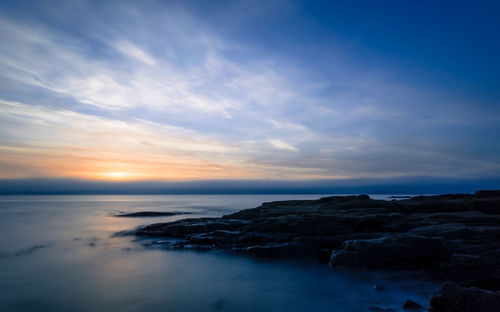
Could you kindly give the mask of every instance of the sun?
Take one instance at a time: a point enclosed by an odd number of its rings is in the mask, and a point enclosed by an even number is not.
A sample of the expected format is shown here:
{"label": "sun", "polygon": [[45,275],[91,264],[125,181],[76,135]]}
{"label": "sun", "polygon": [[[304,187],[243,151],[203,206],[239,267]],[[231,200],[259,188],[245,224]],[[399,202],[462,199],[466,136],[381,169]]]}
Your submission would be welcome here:
{"label": "sun", "polygon": [[129,176],[129,174],[125,172],[107,172],[105,175],[110,178],[117,179],[123,179]]}

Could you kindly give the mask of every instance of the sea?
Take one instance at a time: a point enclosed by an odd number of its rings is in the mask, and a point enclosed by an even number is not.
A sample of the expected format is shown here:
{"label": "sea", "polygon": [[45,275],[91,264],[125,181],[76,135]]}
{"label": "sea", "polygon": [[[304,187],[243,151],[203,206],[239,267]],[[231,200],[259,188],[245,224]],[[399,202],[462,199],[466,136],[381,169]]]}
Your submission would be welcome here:
{"label": "sea", "polygon": [[[401,311],[404,302],[410,298],[425,307],[431,295],[439,289],[439,283],[409,272],[387,272],[351,271],[315,262],[251,258],[222,251],[167,250],[147,247],[133,236],[122,236],[113,234],[149,224],[190,217],[217,217],[243,209],[256,207],[264,202],[295,199],[317,199],[326,195],[98,195],[31,196],[0,196],[0,311],[239,311],[331,311],[374,311],[378,308]],[[166,217],[146,217],[136,218],[116,217],[117,214],[141,211],[164,211],[187,212],[191,214]],[[372,198],[387,199],[390,195],[371,195]]]}

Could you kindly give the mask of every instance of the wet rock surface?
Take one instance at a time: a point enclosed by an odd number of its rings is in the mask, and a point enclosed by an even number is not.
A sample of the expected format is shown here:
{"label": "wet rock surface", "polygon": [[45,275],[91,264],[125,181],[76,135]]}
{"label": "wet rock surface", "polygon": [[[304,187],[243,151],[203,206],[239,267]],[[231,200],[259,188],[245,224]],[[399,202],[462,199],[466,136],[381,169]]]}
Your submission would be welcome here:
{"label": "wet rock surface", "polygon": [[[373,269],[387,269],[422,270],[436,277],[461,283],[468,283],[477,287],[488,287],[487,291],[496,291],[500,277],[500,191],[480,191],[473,194],[454,194],[434,196],[419,196],[408,199],[387,201],[370,199],[368,195],[327,197],[316,200],[296,200],[265,203],[256,208],[243,210],[220,218],[200,218],[186,219],[173,222],[152,224],[136,231],[136,236],[162,238],[154,242],[170,248],[221,249],[257,256],[281,258],[313,257],[336,266]],[[465,309],[438,310],[437,306],[445,305],[444,301],[433,296],[434,311],[470,311]],[[472,293],[463,291],[459,293],[467,296]],[[440,298],[447,298],[447,289]],[[475,310],[480,311],[500,311],[496,310]]]}

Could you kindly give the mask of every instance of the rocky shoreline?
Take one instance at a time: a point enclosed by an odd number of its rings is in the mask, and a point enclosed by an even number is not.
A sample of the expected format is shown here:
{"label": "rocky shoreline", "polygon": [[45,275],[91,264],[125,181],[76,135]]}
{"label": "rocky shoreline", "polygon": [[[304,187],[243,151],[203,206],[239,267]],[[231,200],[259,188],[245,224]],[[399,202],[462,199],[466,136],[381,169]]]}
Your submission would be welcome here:
{"label": "rocky shoreline", "polygon": [[192,214],[189,212],[171,212],[151,211],[142,211],[138,212],[130,213],[125,213],[114,215],[116,217],[160,217],[180,215],[185,215]]}
{"label": "rocky shoreline", "polygon": [[160,244],[168,248],[219,249],[256,256],[279,258],[313,257],[328,263],[333,267],[343,266],[375,270],[418,270],[445,281],[440,292],[430,299],[429,312],[452,311],[500,311],[500,191],[479,191],[474,194],[453,194],[434,196],[419,196],[407,199],[386,201],[370,199],[368,195],[327,197],[316,200],[296,200],[265,203],[256,208],[243,210],[220,218],[202,218],[186,219],[173,222],[152,224],[136,231],[136,236],[160,238],[153,243]]}

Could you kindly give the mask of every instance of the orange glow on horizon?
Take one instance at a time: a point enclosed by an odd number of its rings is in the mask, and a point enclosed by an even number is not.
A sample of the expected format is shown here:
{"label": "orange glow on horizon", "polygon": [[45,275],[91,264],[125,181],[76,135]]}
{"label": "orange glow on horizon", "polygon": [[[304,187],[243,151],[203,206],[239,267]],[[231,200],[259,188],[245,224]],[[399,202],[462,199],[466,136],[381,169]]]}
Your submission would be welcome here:
{"label": "orange glow on horizon", "polygon": [[28,148],[18,150],[10,149],[4,149],[0,148],[0,162],[6,162],[12,170],[0,172],[0,178],[26,178],[37,177],[72,178],[90,180],[115,181],[167,180],[171,181],[203,179],[225,179],[262,178],[259,173],[235,164],[210,162],[190,157],[170,157],[166,155],[162,156],[143,153],[119,153],[103,150],[96,154],[94,150],[76,149],[59,152]]}
{"label": "orange glow on horizon", "polygon": [[107,172],[102,175],[109,177],[109,178],[118,180],[127,179],[130,175],[129,173],[123,172]]}

